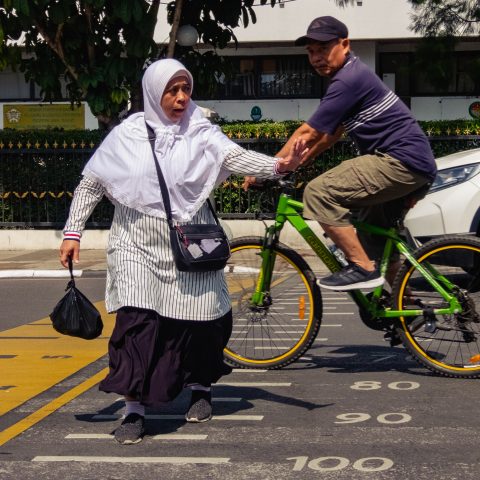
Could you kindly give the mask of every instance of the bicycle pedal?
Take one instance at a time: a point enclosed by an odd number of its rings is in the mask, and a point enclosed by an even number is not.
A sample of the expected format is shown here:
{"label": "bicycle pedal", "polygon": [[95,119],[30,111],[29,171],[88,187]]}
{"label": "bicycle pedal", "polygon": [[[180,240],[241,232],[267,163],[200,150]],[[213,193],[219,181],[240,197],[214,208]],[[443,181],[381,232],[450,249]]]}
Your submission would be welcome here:
{"label": "bicycle pedal", "polygon": [[389,331],[384,334],[384,340],[389,342],[390,346],[393,347],[401,344],[402,342],[401,340],[396,333],[392,331]]}

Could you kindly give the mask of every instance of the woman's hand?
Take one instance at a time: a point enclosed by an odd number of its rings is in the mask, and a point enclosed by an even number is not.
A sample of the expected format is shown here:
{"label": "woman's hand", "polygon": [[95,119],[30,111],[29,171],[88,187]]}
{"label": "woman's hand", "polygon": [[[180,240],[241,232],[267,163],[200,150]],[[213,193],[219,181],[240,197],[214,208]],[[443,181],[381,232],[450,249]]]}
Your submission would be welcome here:
{"label": "woman's hand", "polygon": [[64,240],[60,247],[60,261],[62,265],[66,268],[68,268],[68,257],[71,257],[74,263],[79,263],[80,242],[73,240]]}
{"label": "woman's hand", "polygon": [[306,146],[306,142],[303,138],[299,137],[293,143],[289,153],[283,158],[280,158],[278,162],[279,172],[280,173],[292,172],[302,164],[305,156],[309,150]]}

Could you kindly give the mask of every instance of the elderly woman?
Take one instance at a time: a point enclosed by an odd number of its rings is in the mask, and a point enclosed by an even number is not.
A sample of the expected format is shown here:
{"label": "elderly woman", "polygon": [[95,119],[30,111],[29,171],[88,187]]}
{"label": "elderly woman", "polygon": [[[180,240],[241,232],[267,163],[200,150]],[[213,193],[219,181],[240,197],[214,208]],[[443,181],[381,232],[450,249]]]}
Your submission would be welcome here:
{"label": "elderly woman", "polygon": [[240,148],[206,119],[191,98],[193,82],[190,72],[175,59],[158,60],[148,67],[143,78],[144,112],[132,115],[110,133],[96,151],[83,170],[83,177],[75,191],[60,250],[61,263],[66,267],[69,255],[78,263],[81,233],[90,214],[105,194],[112,202],[115,210],[107,247],[107,264],[106,307],[109,312],[116,312],[116,322],[109,344],[109,374],[100,384],[100,390],[124,395],[126,402],[125,417],[115,432],[115,439],[122,444],[138,443],[144,434],[145,405],[153,405],[173,400],[185,386],[192,390],[190,405],[185,418],[191,423],[210,420],[212,412],[210,385],[232,370],[223,362],[223,350],[231,334],[232,318],[228,290],[222,270],[195,273],[176,270],[169,239],[169,230],[146,124],[155,132],[155,152],[168,188],[173,219],[177,224],[200,223],[215,223],[206,201],[215,186],[231,174],[254,175],[260,178],[271,178],[293,170],[299,165],[306,152],[304,142],[298,140],[286,158],[274,158]]}

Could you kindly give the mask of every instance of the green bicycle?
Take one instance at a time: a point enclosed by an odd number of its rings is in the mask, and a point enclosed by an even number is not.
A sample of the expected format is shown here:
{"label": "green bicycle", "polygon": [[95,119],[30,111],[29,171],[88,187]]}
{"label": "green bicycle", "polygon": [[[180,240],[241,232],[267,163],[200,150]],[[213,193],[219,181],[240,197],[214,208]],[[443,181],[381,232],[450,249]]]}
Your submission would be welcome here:
{"label": "green bicycle", "polygon": [[[386,272],[393,249],[398,250],[405,260],[397,274],[389,293],[381,286],[367,294],[357,290],[348,292],[359,308],[361,320],[370,328],[384,331],[390,336],[392,345],[401,343],[419,363],[437,374],[450,377],[480,377],[480,371],[480,238],[467,235],[449,235],[432,240],[414,249],[400,236],[399,227],[386,229],[363,223],[355,223],[356,228],[384,237],[386,241],[380,268],[382,275]],[[226,361],[232,365],[245,368],[279,369],[295,361],[309,349],[315,339],[321,325],[322,313],[322,296],[313,271],[301,255],[281,242],[280,235],[287,221],[305,240],[319,259],[332,272],[339,270],[342,266],[325,244],[311,229],[301,215],[303,204],[291,198],[292,181],[282,180],[282,190],[272,224],[267,226],[264,237],[240,237],[231,242],[231,257],[225,271],[233,309],[233,331],[225,352]]]}

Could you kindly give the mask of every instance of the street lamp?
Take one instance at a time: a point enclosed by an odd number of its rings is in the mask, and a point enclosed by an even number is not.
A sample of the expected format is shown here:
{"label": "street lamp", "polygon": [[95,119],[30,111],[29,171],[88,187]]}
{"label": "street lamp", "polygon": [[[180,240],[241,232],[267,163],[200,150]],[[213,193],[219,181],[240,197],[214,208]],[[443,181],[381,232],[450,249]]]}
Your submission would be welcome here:
{"label": "street lamp", "polygon": [[178,28],[176,36],[177,43],[182,46],[187,47],[193,46],[197,43],[199,36],[197,30],[191,25],[183,25]]}

